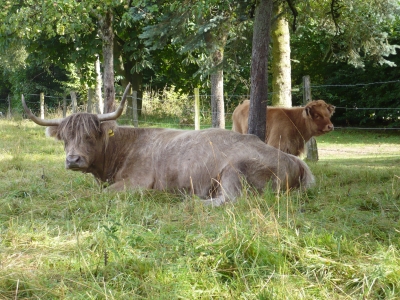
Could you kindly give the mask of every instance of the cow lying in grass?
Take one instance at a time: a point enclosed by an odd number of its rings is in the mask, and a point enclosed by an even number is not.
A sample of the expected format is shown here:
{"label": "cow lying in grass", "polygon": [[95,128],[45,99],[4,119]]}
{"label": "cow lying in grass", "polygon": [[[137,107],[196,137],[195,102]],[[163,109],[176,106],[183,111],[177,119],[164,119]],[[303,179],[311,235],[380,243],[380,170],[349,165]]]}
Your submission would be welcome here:
{"label": "cow lying in grass", "polygon": [[[310,101],[305,107],[282,108],[282,107],[267,107],[266,143],[287,153],[298,156],[304,151],[304,144],[314,136],[319,136],[328,132],[332,131],[334,127],[330,119],[336,108],[322,100]],[[233,124],[232,130],[244,134],[248,133],[248,122],[250,101],[246,100],[235,109],[232,116]]]}
{"label": "cow lying in grass", "polygon": [[142,188],[174,191],[178,190],[197,195],[213,206],[217,206],[229,201],[234,201],[241,193],[243,179],[260,192],[270,183],[275,190],[290,188],[308,188],[314,181],[314,177],[306,164],[298,158],[280,151],[264,143],[253,135],[243,135],[223,129],[208,129],[199,131],[152,128],[136,128],[124,126],[117,126],[115,120],[121,115],[126,98],[126,90],[121,103],[115,112],[101,115],[82,113],[77,113],[62,119],[45,120],[34,116],[21,97],[26,114],[36,123],[47,127],[47,134],[64,142],[66,154],[65,165],[67,169],[93,174],[99,182],[107,182],[110,189],[120,191],[126,189]]}

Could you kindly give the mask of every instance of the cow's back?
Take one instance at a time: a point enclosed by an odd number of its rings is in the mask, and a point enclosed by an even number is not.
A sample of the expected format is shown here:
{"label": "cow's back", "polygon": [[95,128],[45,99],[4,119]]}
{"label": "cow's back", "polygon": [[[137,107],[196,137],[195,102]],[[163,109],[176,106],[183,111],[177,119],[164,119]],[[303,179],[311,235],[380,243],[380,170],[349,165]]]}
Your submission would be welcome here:
{"label": "cow's back", "polygon": [[250,102],[249,100],[245,100],[245,101],[237,106],[232,115],[232,130],[239,133],[246,134],[248,133],[248,126],[249,108]]}
{"label": "cow's back", "polygon": [[[307,166],[301,163],[299,159],[278,150],[262,142],[254,135],[244,135],[221,129],[210,129],[200,131],[166,131],[154,146],[153,155],[156,181],[154,187],[158,189],[167,189],[182,188],[188,190],[194,189],[195,194],[205,197],[210,194],[210,184],[219,181],[219,176],[229,171],[236,175],[243,174],[250,184],[260,190],[265,187],[266,182],[272,179],[276,190],[281,184],[280,180],[290,173],[296,174],[290,178],[290,186],[295,187],[300,185],[308,186],[314,180]],[[300,173],[304,175],[301,182],[299,182]],[[298,171],[290,170],[298,167]]]}
{"label": "cow's back", "polygon": [[[308,129],[308,125],[302,115],[304,109],[302,107],[284,108],[267,106],[266,134],[265,143],[281,150],[287,153],[298,156],[304,151],[304,142],[310,138],[307,134]],[[244,134],[248,133],[248,124],[250,100],[246,100],[234,110],[232,117],[233,126],[231,130]]]}

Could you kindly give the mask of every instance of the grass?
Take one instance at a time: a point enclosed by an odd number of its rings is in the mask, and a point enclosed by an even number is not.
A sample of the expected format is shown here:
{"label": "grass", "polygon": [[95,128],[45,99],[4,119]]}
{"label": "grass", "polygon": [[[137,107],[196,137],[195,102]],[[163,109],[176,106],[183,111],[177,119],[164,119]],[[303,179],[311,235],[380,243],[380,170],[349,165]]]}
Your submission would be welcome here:
{"label": "grass", "polygon": [[320,161],[309,164],[317,180],[317,185],[302,195],[295,191],[276,195],[267,190],[261,195],[255,194],[247,187],[238,202],[218,208],[204,207],[199,200],[187,196],[141,190],[128,193],[114,193],[101,192],[92,176],[64,170],[64,146],[55,140],[46,138],[43,129],[26,120],[2,120],[0,126],[0,299],[398,299],[400,292],[400,165],[400,141],[398,133],[383,132],[337,131],[318,138]]}

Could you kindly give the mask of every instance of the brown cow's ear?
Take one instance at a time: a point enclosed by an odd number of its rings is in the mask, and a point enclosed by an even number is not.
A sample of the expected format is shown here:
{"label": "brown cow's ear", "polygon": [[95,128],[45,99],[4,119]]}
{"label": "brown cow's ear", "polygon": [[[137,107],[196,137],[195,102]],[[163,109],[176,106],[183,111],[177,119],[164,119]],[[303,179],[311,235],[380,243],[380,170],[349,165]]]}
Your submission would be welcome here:
{"label": "brown cow's ear", "polygon": [[328,105],[328,110],[331,114],[332,115],[335,111],[335,106],[331,105]]}
{"label": "brown cow's ear", "polygon": [[50,126],[46,128],[46,136],[51,137],[53,137],[59,140],[60,140],[60,138],[57,134],[58,130],[58,126]]}
{"label": "brown cow's ear", "polygon": [[304,109],[302,114],[304,118],[312,118],[311,113],[311,108],[310,106],[306,106]]}

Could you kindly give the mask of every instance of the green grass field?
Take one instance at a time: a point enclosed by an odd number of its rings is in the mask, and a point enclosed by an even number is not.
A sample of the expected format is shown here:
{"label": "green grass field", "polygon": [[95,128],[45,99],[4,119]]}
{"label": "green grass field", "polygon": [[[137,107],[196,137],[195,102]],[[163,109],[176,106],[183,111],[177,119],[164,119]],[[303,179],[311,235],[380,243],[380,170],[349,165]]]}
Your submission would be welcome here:
{"label": "green grass field", "polygon": [[318,138],[320,161],[309,164],[317,180],[317,185],[304,194],[294,191],[289,193],[275,194],[267,190],[261,195],[255,194],[250,187],[246,188],[238,202],[216,208],[204,207],[199,200],[186,195],[176,195],[152,191],[139,191],[115,194],[101,191],[92,176],[65,170],[63,144],[45,137],[44,129],[26,120],[2,120],[0,127],[0,299],[298,299],[400,299],[400,134],[395,132],[336,131]]}

